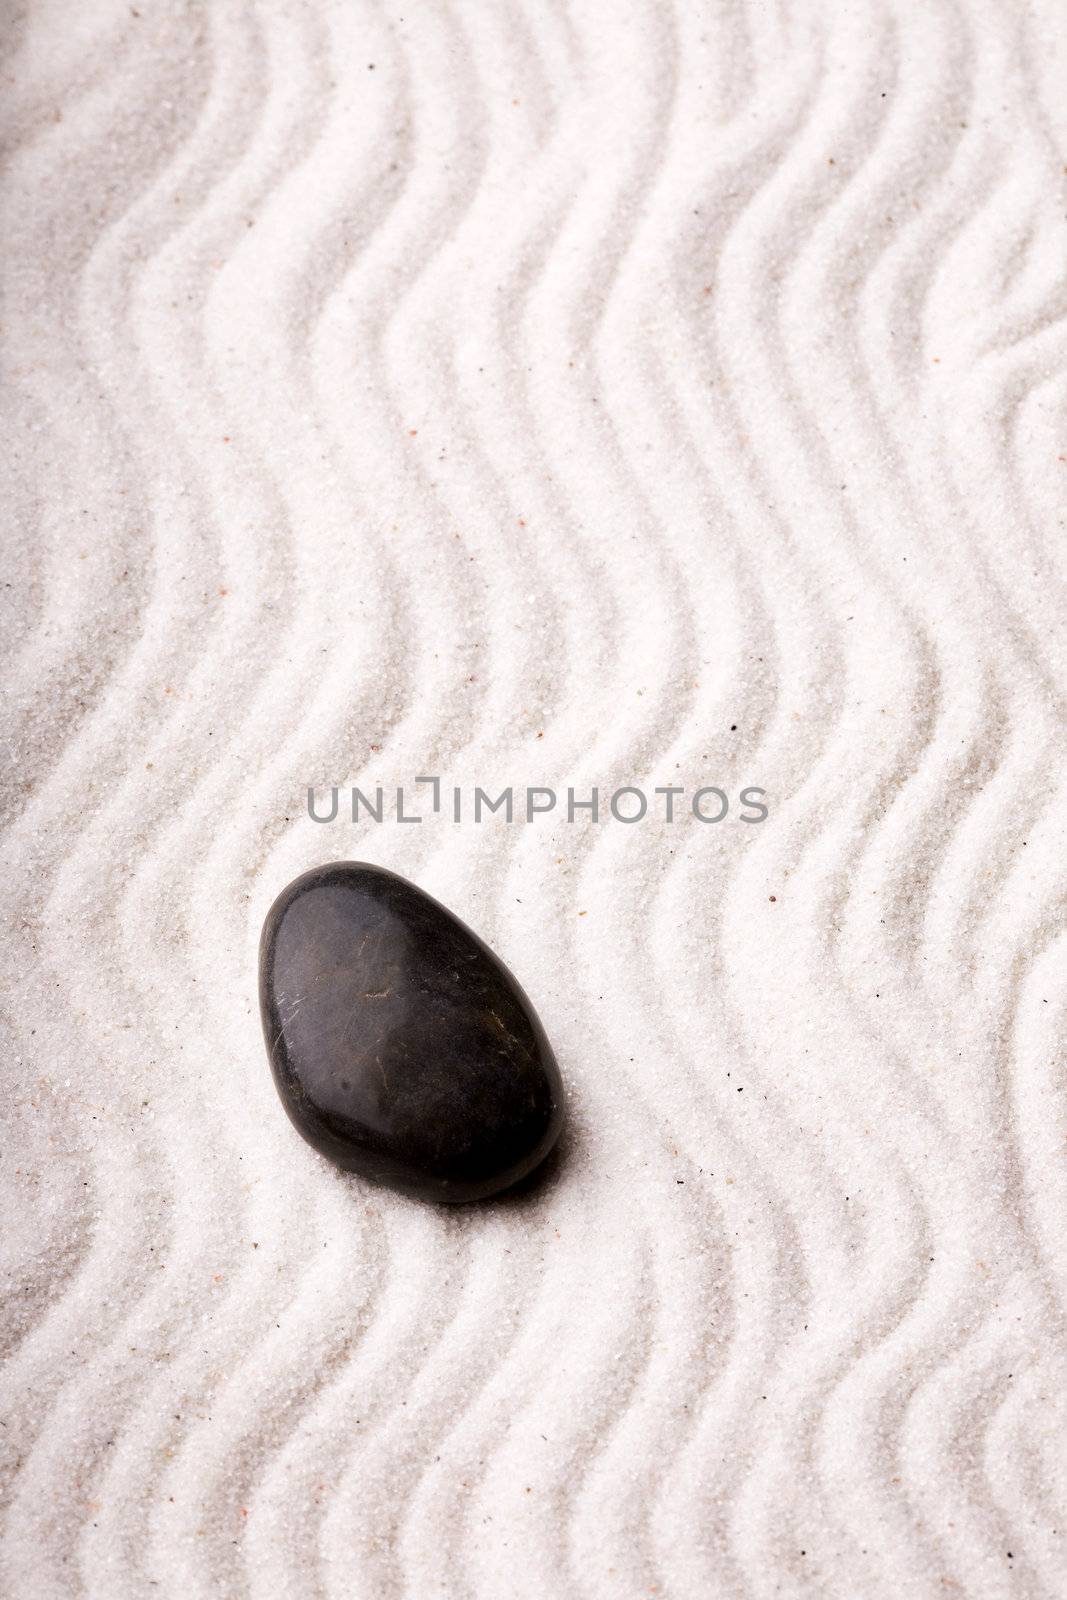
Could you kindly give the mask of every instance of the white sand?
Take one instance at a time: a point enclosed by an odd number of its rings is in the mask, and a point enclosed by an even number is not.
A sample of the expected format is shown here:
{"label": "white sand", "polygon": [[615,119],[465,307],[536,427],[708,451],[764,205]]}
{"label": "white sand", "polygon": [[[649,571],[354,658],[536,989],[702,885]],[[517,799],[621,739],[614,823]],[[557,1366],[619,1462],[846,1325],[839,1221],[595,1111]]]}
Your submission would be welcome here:
{"label": "white sand", "polygon": [[[4,1596],[537,1599],[578,1597],[1049,1597],[1067,1594],[1065,1016],[1067,117],[1064,11],[1050,0],[660,3],[27,0],[8,30],[5,217],[10,416],[2,631],[5,660],[3,1347]],[[449,902],[514,965],[557,1047],[573,1108],[565,1158],[549,1185],[522,1202],[443,1214],[342,1180],[293,1135],[270,1086],[255,1005],[255,945],[268,902],[298,870],[345,855],[388,863]],[[306,784],[396,785],[424,772],[480,785],[761,784],[772,800],[766,824],[312,824]]]}

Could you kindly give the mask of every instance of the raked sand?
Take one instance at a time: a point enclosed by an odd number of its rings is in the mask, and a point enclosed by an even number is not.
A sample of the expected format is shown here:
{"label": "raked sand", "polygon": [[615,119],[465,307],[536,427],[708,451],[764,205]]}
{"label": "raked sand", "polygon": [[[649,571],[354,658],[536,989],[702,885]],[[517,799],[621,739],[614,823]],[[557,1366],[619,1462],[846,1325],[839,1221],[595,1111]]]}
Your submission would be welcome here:
{"label": "raked sand", "polygon": [[[1067,536],[1067,35],[1054,2],[395,0],[29,0],[6,9],[6,403],[3,783],[2,1594],[16,1600],[398,1600],[946,1600],[1059,1600],[1067,1591],[1067,1123],[1063,1044],[1067,1003]],[[563,1156],[539,1189],[506,1204],[440,1212],[342,1179],[294,1136],[270,1086],[255,1002],[256,939],[273,895],[308,865],[348,856],[388,864],[449,903],[513,965],[555,1042],[572,1108]],[[449,787],[556,787],[550,817],[346,821],[349,786],[386,792],[434,773]],[[724,823],[565,819],[565,789],[720,785],[735,803]],[[343,787],[336,823],[308,819],[307,785]],[[767,790],[768,820],[741,824],[734,798],[744,784]]]}

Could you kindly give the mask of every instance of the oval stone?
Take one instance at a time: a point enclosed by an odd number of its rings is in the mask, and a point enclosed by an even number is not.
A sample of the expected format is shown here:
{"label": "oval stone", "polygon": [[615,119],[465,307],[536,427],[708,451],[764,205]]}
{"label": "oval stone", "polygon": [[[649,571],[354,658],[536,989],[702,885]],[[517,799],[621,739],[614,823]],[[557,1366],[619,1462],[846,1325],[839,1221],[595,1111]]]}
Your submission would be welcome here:
{"label": "oval stone", "polygon": [[451,1203],[483,1199],[511,1187],[538,1166],[557,1140],[562,1120],[562,1084],[552,1049],[527,997],[505,966],[479,938],[448,910],[408,880],[371,864],[345,862],[325,865],[297,877],[277,898],[266,917],[260,944],[260,1005],[270,1065],[285,1110],[304,1139],[339,1167],[422,1198]]}

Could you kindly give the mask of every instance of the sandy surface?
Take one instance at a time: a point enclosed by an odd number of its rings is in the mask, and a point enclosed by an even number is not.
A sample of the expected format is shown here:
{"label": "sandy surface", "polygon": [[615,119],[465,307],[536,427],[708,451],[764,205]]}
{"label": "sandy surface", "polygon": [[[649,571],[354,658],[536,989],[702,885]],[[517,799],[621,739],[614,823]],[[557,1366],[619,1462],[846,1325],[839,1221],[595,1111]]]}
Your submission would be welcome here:
{"label": "sandy surface", "polygon": [[[489,1600],[1048,1597],[1067,1594],[1065,689],[1067,422],[1065,18],[1055,3],[663,3],[35,0],[5,10],[7,458],[3,588],[3,1273],[0,1592],[15,1597]],[[572,1107],[564,1157],[541,1189],[514,1203],[442,1213],[343,1180],[293,1135],[270,1087],[255,1005],[255,949],[266,906],[298,870],[352,856],[411,875],[491,940],[532,995],[558,1052]],[[535,819],[346,821],[347,786],[394,788],[428,773],[460,788],[721,786],[735,803],[721,825],[694,819]],[[336,823],[308,819],[307,785],[343,786]],[[769,818],[743,825],[734,798],[747,783],[767,789]]]}

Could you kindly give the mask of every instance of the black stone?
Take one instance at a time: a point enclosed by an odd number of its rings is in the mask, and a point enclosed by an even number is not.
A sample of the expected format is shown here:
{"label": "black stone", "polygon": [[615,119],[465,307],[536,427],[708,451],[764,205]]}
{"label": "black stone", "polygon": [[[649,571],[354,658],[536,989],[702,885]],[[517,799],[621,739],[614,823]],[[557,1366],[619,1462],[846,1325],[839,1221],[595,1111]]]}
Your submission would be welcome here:
{"label": "black stone", "polygon": [[556,1141],[562,1123],[562,1085],[551,1047],[526,995],[494,953],[446,908],[399,875],[362,863],[332,863],[303,874],[284,889],[267,914],[260,945],[260,1005],[270,1064],[283,1106],[305,1140],[340,1167],[422,1198],[448,1202],[482,1199],[511,1187],[538,1166]]}

